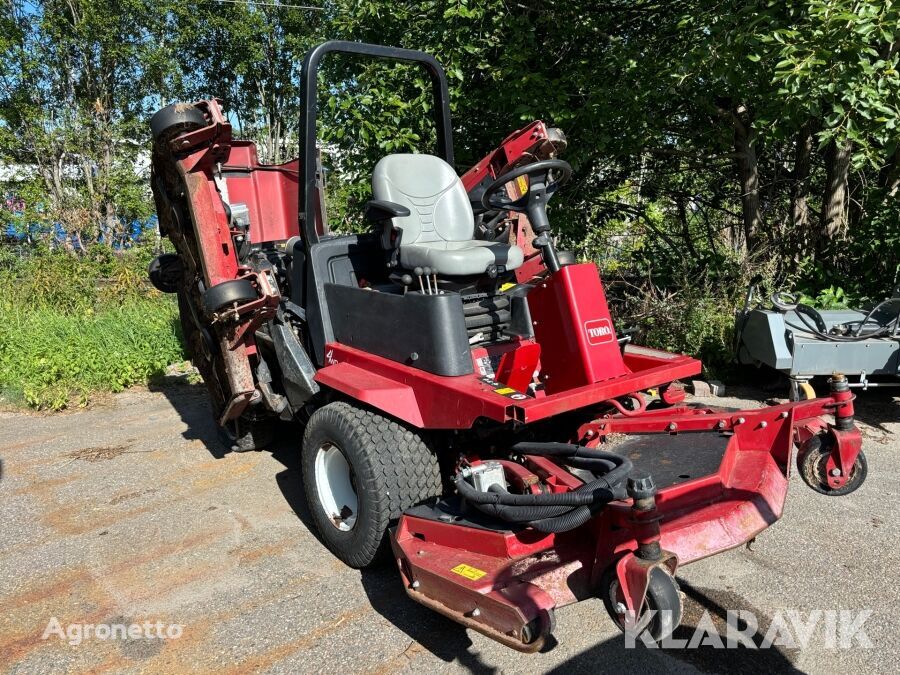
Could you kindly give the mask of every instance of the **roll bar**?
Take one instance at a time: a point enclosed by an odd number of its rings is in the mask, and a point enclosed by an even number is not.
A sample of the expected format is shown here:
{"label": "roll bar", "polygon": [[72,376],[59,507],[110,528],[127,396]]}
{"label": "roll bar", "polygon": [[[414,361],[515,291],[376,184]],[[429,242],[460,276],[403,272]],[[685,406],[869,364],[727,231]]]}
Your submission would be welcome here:
{"label": "roll bar", "polygon": [[331,52],[340,52],[383,59],[414,62],[423,66],[431,78],[433,95],[435,100],[434,110],[438,154],[452,166],[454,160],[448,86],[446,76],[441,65],[433,56],[420,51],[345,41],[327,41],[313,48],[305,55],[301,71],[302,84],[300,151],[300,174],[302,189],[298,217],[306,251],[319,240],[315,225],[316,203],[317,137],[316,130],[317,108],[317,74],[322,57]]}

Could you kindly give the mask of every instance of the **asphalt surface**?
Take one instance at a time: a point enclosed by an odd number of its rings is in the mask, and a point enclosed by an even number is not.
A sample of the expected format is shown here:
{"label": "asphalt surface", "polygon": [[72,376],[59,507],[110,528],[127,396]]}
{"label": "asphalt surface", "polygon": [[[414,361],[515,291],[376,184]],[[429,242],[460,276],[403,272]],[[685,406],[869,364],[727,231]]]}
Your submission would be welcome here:
{"label": "asphalt surface", "polygon": [[[857,492],[843,499],[819,496],[793,477],[784,519],[759,536],[751,550],[743,547],[679,569],[678,579],[685,593],[686,618],[677,636],[689,639],[705,610],[718,617],[728,610],[751,610],[760,621],[760,639],[773,619],[795,609],[804,621],[816,610],[872,610],[863,627],[873,647],[830,648],[826,626],[820,621],[805,649],[782,645],[768,650],[674,649],[628,649],[597,600],[585,602],[558,611],[555,648],[537,655],[521,655],[407,600],[393,568],[357,572],[336,561],[307,528],[298,467],[299,429],[288,427],[273,451],[227,455],[217,439],[200,385],[174,385],[156,391],[131,390],[84,411],[52,415],[0,412],[0,524],[0,671],[29,672],[386,672],[739,672],[776,671],[889,673],[900,663],[900,533],[898,495],[900,480],[900,399],[873,392],[862,393],[857,405],[869,464],[869,481]],[[42,639],[54,617],[65,631],[75,624],[163,623],[183,626],[179,638],[86,639],[75,646],[54,633]],[[757,406],[759,399],[717,399],[724,406]]]}

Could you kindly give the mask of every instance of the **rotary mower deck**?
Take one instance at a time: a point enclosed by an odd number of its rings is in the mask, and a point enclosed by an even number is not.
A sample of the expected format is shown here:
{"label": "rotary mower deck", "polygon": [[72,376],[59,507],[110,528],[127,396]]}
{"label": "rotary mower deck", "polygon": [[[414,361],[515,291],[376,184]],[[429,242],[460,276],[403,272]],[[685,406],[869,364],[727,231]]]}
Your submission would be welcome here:
{"label": "rotary mower deck", "polygon": [[[447,82],[439,62],[423,52],[333,41],[313,48],[303,63],[304,96],[299,159],[282,165],[262,165],[251,142],[233,139],[231,126],[216,100],[168,106],[154,116],[153,188],[162,232],[177,250],[153,261],[149,277],[160,290],[177,294],[187,345],[209,389],[213,410],[229,445],[238,452],[263,447],[280,420],[299,419],[306,425],[300,449],[306,499],[320,539],[344,562],[360,568],[392,554],[408,594],[414,599],[517,650],[534,651],[547,644],[557,607],[600,596],[615,623],[659,640],[672,632],[681,619],[681,598],[674,575],[679,566],[743,544],[780,518],[795,454],[803,481],[825,495],[846,495],[864,482],[866,467],[846,377],[834,375],[829,396],[755,410],[729,411],[688,405],[677,381],[700,373],[698,360],[629,344],[614,328],[597,268],[556,250],[545,206],[572,171],[558,156],[567,145],[563,134],[539,121],[515,132],[460,178],[455,174]],[[373,196],[365,211],[373,232],[361,236],[329,233],[316,134],[316,89],[320,60],[332,51],[422,65],[433,83],[437,155],[388,155],[372,170]]]}

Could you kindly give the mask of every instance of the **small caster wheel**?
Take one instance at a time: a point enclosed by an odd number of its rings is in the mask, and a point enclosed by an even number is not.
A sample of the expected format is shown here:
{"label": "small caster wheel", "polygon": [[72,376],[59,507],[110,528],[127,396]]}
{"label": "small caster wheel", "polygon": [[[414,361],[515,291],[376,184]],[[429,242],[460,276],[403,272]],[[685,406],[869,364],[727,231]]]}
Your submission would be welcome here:
{"label": "small caster wheel", "polygon": [[555,615],[552,609],[544,612],[539,617],[534,619],[523,627],[520,636],[522,644],[527,647],[527,651],[539,651],[552,633],[555,627]]}
{"label": "small caster wheel", "polygon": [[181,103],[175,103],[161,109],[152,116],[150,123],[152,136],[156,143],[163,144],[168,142],[180,134],[198,130],[208,125],[207,121],[202,111],[191,104]]}
{"label": "small caster wheel", "polygon": [[148,277],[154,287],[161,292],[166,293],[177,293],[183,282],[184,271],[181,259],[177,254],[169,253],[165,253],[153,259],[148,268]]}
{"label": "small caster wheel", "polygon": [[867,461],[864,453],[860,451],[850,472],[850,476],[843,485],[834,485],[834,478],[839,476],[839,469],[831,456],[831,452],[834,441],[833,437],[827,434],[823,434],[812,437],[806,442],[798,454],[797,461],[798,471],[803,481],[811,488],[818,493],[829,496],[842,496],[852,493],[862,485],[867,475]]}
{"label": "small caster wheel", "polygon": [[218,427],[219,437],[228,450],[239,453],[262,449],[273,441],[276,433],[276,421],[272,418],[253,418],[243,415],[236,419],[227,421],[224,427]]}
{"label": "small caster wheel", "polygon": [[[654,567],[651,571],[645,600],[636,623],[637,627],[646,624],[641,632],[647,631],[654,641],[659,642],[672,635],[681,622],[683,611],[682,597],[677,583],[672,575],[663,567]],[[616,573],[616,566],[612,565],[606,572],[601,583],[602,598],[606,609],[613,621],[621,630],[625,631],[625,605]]]}
{"label": "small caster wheel", "polygon": [[811,400],[816,398],[816,394],[814,389],[810,383],[805,381],[798,381],[792,380],[790,385],[789,400],[792,402]]}
{"label": "small caster wheel", "polygon": [[220,310],[236,303],[241,304],[258,299],[259,294],[251,282],[246,279],[235,279],[220,283],[210,288],[203,293],[202,300],[204,311],[210,316]]}

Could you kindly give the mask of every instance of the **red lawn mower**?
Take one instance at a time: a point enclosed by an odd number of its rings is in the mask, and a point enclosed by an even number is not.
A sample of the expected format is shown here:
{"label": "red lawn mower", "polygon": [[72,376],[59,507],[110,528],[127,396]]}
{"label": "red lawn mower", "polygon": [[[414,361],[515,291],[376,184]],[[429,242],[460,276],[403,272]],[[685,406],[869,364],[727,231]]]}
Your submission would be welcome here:
{"label": "red lawn mower", "polygon": [[[552,632],[556,608],[599,595],[616,624],[662,640],[679,625],[683,603],[674,576],[679,566],[743,544],[780,518],[795,446],[800,475],[811,488],[826,495],[847,495],[865,481],[866,465],[846,377],[834,375],[828,397],[753,410],[733,411],[687,405],[679,380],[701,373],[698,360],[630,344],[613,326],[597,268],[555,249],[546,205],[572,171],[558,156],[566,146],[562,133],[537,121],[516,132],[460,178],[454,167],[447,81],[439,62],[423,52],[344,42],[325,42],[307,53],[303,66],[304,100],[299,159],[282,165],[260,164],[253,143],[236,139],[216,99],[168,106],[153,116],[153,188],[161,230],[178,251],[155,259],[149,275],[158,289],[177,294],[185,341],[210,393],[214,414],[233,451],[255,450],[270,440],[278,419],[304,422],[301,469],[310,513],[322,542],[346,564],[361,568],[392,552],[409,597],[522,652],[539,650]],[[316,76],[322,57],[332,52],[417,63],[426,69],[433,86],[438,155],[388,154],[373,169],[368,234],[337,235],[329,233],[316,135]]]}

